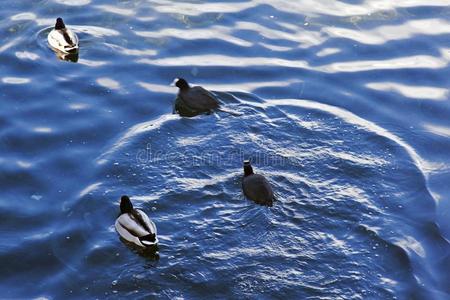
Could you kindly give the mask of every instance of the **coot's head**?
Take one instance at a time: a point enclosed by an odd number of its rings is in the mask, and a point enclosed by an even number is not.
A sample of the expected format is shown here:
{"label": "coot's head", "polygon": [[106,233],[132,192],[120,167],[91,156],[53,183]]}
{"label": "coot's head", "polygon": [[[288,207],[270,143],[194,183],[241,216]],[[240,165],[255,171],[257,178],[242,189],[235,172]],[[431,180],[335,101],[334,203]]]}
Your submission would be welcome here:
{"label": "coot's head", "polygon": [[186,90],[190,88],[188,87],[190,87],[188,83],[185,79],[181,78],[175,78],[174,83],[174,85],[178,87],[181,90]]}
{"label": "coot's head", "polygon": [[248,176],[252,174],[253,174],[253,170],[251,165],[250,160],[245,160],[243,163],[244,172],[244,176]]}
{"label": "coot's head", "polygon": [[133,206],[131,202],[129,197],[125,195],[121,197],[120,207],[121,213],[122,214],[127,213],[131,213],[133,209]]}
{"label": "coot's head", "polygon": [[58,17],[56,21],[55,28],[57,30],[64,29],[65,27],[65,25],[63,19],[59,17],[59,19]]}

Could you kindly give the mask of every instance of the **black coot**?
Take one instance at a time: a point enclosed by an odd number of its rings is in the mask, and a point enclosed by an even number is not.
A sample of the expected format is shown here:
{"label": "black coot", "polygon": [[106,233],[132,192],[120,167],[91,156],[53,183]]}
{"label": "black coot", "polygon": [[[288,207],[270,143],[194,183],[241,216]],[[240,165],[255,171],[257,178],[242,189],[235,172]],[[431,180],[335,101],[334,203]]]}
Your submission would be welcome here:
{"label": "black coot", "polygon": [[242,188],[245,196],[260,205],[272,206],[274,199],[274,195],[271,187],[269,183],[265,177],[258,174],[254,174],[253,169],[249,160],[244,161],[244,176],[242,180]]}
{"label": "black coot", "polygon": [[220,104],[216,97],[212,93],[200,86],[195,86],[191,87],[185,79],[181,78],[176,78],[174,82],[179,89],[174,108],[174,113],[178,113],[182,116],[191,117],[199,114],[206,113],[210,113],[214,110],[219,108]]}

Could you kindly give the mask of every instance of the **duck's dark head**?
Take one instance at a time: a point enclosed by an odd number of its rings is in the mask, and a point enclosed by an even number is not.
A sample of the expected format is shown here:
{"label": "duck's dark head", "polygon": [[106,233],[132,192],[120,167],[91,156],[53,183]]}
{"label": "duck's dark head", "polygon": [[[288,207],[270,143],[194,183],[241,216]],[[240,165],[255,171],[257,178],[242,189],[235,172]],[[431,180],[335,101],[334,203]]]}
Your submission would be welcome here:
{"label": "duck's dark head", "polygon": [[133,210],[133,206],[131,202],[129,197],[125,195],[121,197],[121,198],[120,206],[121,214],[127,213],[131,213]]}
{"label": "duck's dark head", "polygon": [[185,79],[181,78],[176,78],[174,81],[175,86],[176,86],[181,90],[186,90],[190,88],[189,84],[188,83]]}
{"label": "duck's dark head", "polygon": [[65,25],[63,19],[59,17],[59,19],[58,17],[56,21],[55,28],[57,30],[64,29],[65,27]]}
{"label": "duck's dark head", "polygon": [[244,176],[248,176],[252,174],[254,174],[253,171],[253,169],[251,165],[250,160],[245,160],[243,163],[244,172]]}

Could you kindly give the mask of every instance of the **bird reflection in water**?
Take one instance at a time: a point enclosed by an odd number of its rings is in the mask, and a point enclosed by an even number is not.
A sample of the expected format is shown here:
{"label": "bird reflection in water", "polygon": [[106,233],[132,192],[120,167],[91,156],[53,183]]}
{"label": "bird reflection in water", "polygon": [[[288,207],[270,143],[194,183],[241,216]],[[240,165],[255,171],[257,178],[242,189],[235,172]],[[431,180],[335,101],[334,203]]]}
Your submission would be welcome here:
{"label": "bird reflection in water", "polygon": [[159,249],[158,245],[154,245],[146,248],[138,247],[132,243],[131,243],[120,237],[119,239],[130,249],[138,254],[143,257],[148,259],[152,261],[158,261],[160,257],[159,253]]}
{"label": "bird reflection in water", "polygon": [[54,49],[53,49],[56,54],[57,57],[61,60],[67,61],[75,63],[78,62],[79,56],[79,55],[78,51],[71,53],[67,53]]}

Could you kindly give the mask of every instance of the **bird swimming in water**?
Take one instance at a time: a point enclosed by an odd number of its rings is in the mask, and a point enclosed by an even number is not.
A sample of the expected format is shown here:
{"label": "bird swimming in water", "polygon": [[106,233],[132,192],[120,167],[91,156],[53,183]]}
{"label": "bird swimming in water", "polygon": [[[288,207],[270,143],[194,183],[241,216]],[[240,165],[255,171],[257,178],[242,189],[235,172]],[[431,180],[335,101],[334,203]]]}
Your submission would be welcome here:
{"label": "bird swimming in water", "polygon": [[64,53],[76,53],[79,48],[79,41],[77,35],[70,29],[66,27],[62,18],[57,18],[55,26],[51,31],[48,36],[48,42],[51,47],[55,49]]}
{"label": "bird swimming in water", "polygon": [[129,197],[125,195],[121,197],[120,208],[120,214],[115,223],[116,230],[122,239],[136,246],[141,249],[144,249],[157,246],[158,243],[157,230],[155,225],[144,212],[138,209],[134,209]]}
{"label": "bird swimming in water", "polygon": [[272,189],[269,183],[265,177],[259,174],[254,174],[253,169],[249,160],[245,160],[243,164],[244,172],[244,176],[242,179],[242,188],[245,196],[260,205],[272,206],[275,199]]}
{"label": "bird swimming in water", "polygon": [[176,112],[183,116],[191,117],[199,114],[206,113],[210,113],[214,110],[219,108],[220,104],[217,98],[212,93],[200,86],[195,86],[191,87],[185,79],[181,78],[175,78],[173,84],[179,88],[179,91],[175,102],[174,109],[174,113]]}

